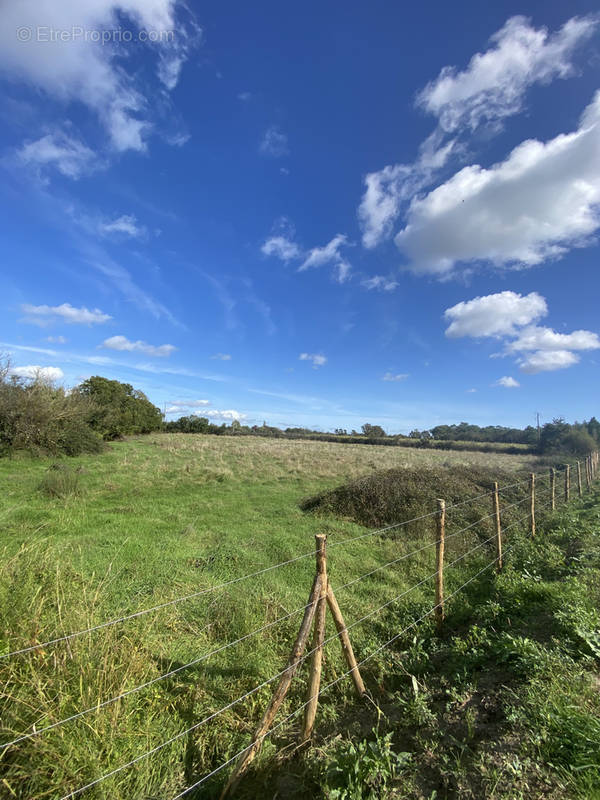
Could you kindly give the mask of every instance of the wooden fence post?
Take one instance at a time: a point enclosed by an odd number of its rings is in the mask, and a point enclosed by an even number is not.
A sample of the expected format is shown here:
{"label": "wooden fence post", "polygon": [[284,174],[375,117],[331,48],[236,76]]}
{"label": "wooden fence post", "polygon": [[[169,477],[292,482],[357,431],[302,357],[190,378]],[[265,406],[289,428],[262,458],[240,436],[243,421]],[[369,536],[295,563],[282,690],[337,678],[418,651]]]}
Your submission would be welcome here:
{"label": "wooden fence post", "polygon": [[502,569],[503,564],[502,561],[502,545],[501,522],[499,500],[499,493],[498,482],[494,482],[493,501],[493,511],[495,523],[496,535],[497,566],[496,568],[499,573]]}
{"label": "wooden fence post", "polygon": [[529,483],[530,493],[530,530],[532,538],[535,537],[536,532],[535,511],[535,473],[530,473],[530,479]]}
{"label": "wooden fence post", "polygon": [[318,534],[315,538],[316,542],[317,574],[321,577],[320,593],[315,616],[311,663],[307,699],[301,735],[301,742],[307,741],[312,735],[317,710],[322,668],[323,648],[323,643],[325,635],[325,623],[327,607],[327,592],[328,588],[326,542],[326,535]]}
{"label": "wooden fence post", "polygon": [[550,470],[550,482],[551,504],[551,510],[555,512],[556,504],[555,496],[556,482],[556,471],[553,466]]}
{"label": "wooden fence post", "polygon": [[436,603],[435,612],[438,631],[441,631],[444,617],[444,573],[443,575],[444,566],[445,528],[446,508],[444,499],[437,499],[438,508],[437,521],[437,539],[436,546],[437,562],[436,585]]}
{"label": "wooden fence post", "polygon": [[304,652],[317,605],[321,591],[321,577],[318,573],[315,577],[300,629],[292,649],[287,666],[281,677],[278,685],[255,733],[251,745],[243,753],[237,766],[234,770],[221,795],[221,800],[237,786],[238,782],[260,750],[265,736],[271,725],[289,689],[292,680],[300,664],[301,657]]}
{"label": "wooden fence post", "polygon": [[586,483],[586,487],[589,492],[589,490],[591,485],[590,462],[590,456],[588,455],[585,460]]}
{"label": "wooden fence post", "polygon": [[357,693],[361,698],[366,692],[366,690],[361,676],[359,670],[344,620],[331,585],[332,584],[328,584],[328,588],[327,601],[335,623],[341,643],[344,656],[351,671],[350,674],[356,689]]}
{"label": "wooden fence post", "polygon": [[565,491],[564,495],[565,503],[568,503],[570,499],[570,465],[566,465],[565,474]]}
{"label": "wooden fence post", "polygon": [[581,465],[580,461],[577,461],[577,471],[578,491],[578,495],[581,499],[583,493],[582,484],[582,480]]}

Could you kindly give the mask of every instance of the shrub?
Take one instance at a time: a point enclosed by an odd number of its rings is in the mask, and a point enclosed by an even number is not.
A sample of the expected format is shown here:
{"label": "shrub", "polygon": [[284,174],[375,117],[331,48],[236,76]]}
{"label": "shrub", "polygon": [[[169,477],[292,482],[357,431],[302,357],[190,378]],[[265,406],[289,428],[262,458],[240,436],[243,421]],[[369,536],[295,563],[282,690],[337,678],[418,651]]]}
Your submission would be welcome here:
{"label": "shrub", "polygon": [[79,493],[79,473],[68,466],[59,464],[53,464],[46,472],[38,488],[43,493],[50,497],[57,498],[63,498],[74,495]]}

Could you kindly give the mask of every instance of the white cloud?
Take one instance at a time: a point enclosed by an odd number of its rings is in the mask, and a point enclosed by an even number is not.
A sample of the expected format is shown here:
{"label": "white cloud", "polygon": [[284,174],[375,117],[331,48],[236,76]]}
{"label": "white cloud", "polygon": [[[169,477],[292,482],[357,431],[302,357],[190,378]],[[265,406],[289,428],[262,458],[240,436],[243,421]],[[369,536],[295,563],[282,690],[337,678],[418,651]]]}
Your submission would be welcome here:
{"label": "white cloud", "polygon": [[361,281],[361,285],[369,290],[393,291],[398,287],[398,282],[380,275],[376,275],[371,278]]}
{"label": "white cloud", "polygon": [[328,264],[332,264],[336,271],[336,278],[339,283],[342,283],[349,277],[351,266],[347,260],[339,252],[341,247],[348,244],[347,236],[343,234],[337,234],[329,243],[322,247],[317,247],[313,248],[307,253],[303,263],[299,266],[298,271],[302,272],[308,269],[320,267]]}
{"label": "white cloud", "polygon": [[67,343],[67,338],[61,335],[57,336],[50,336],[46,337],[46,341],[50,343],[63,344]]}
{"label": "white cloud", "polygon": [[24,144],[17,152],[17,157],[21,162],[38,170],[44,167],[53,166],[64,176],[75,179],[91,172],[97,164],[97,158],[94,152],[80,141],[59,131],[47,134],[39,139]]}
{"label": "white cloud", "polygon": [[466,390],[466,393],[476,393],[478,389],[472,388]]}
{"label": "white cloud", "polygon": [[552,371],[569,367],[579,362],[579,355],[568,350],[540,350],[526,355],[518,362],[522,371],[528,374],[534,374],[545,371]]}
{"label": "white cloud", "polygon": [[511,376],[503,376],[493,385],[502,387],[507,388],[516,388],[520,386],[519,382]]}
{"label": "white cloud", "polygon": [[311,361],[313,365],[313,368],[317,368],[326,364],[328,359],[322,354],[315,354],[303,353],[299,355],[299,360],[306,361]]}
{"label": "white cloud", "polygon": [[476,337],[496,337],[516,334],[516,328],[524,326],[546,315],[548,311],[545,299],[535,292],[524,296],[511,291],[504,291],[499,293],[477,297],[469,301],[463,301],[444,311],[444,318],[451,323],[445,332],[447,337],[456,338],[465,336]]}
{"label": "white cloud", "polygon": [[134,215],[123,215],[109,222],[104,222],[100,223],[99,228],[100,232],[104,234],[112,234],[110,233],[124,234],[136,238],[144,236],[146,233],[144,226],[139,225]]}
{"label": "white cloud", "polygon": [[583,246],[600,225],[600,91],[583,113],[579,128],[574,133],[562,134],[545,143],[534,140],[525,141],[514,150],[504,162],[486,169],[476,165],[466,167],[424,197],[413,199],[407,217],[407,225],[396,235],[396,244],[408,258],[415,273],[448,274],[458,262],[486,261],[498,266],[531,266],[561,255],[571,247]]}
{"label": "white cloud", "polygon": [[30,365],[26,366],[11,368],[11,374],[26,379],[39,380],[45,382],[52,382],[60,380],[64,377],[64,372],[58,367],[44,367],[37,365]]}
{"label": "white cloud", "polygon": [[276,126],[271,126],[265,133],[259,145],[259,152],[264,155],[275,158],[279,158],[289,154],[289,152],[287,136]]}
{"label": "white cloud", "polygon": [[410,374],[395,374],[391,372],[386,372],[381,380],[388,382],[397,382],[402,381],[408,378]]}
{"label": "white cloud", "polygon": [[241,421],[247,419],[247,415],[238,411],[233,409],[227,410],[222,410],[211,409],[203,411],[203,415],[212,419],[218,419],[223,421],[232,420],[236,420]]}
{"label": "white cloud", "polygon": [[370,249],[392,235],[394,222],[417,195],[433,182],[435,175],[453,157],[464,156],[473,148],[464,139],[481,125],[486,125],[490,133],[501,129],[503,119],[522,110],[527,89],[535,83],[547,83],[556,78],[565,78],[575,73],[572,61],[573,52],[590,37],[598,25],[598,17],[572,18],[556,33],[549,35],[545,28],[536,29],[524,17],[512,17],[491,39],[492,44],[486,53],[474,55],[466,69],[460,72],[453,67],[444,67],[437,78],[417,94],[417,104],[435,116],[438,121],[437,127],[421,144],[417,158],[413,163],[389,165],[365,176],[365,191],[358,210],[358,216],[363,232],[363,245]]}
{"label": "white cloud", "polygon": [[217,353],[213,355],[212,354],[211,359],[217,360],[228,361],[232,359],[232,355],[225,353]]}
{"label": "white cloud", "polygon": [[507,346],[507,351],[511,352],[540,350],[541,351],[580,350],[600,349],[600,339],[597,334],[586,330],[576,330],[569,334],[561,334],[547,327],[531,326],[520,331],[518,338]]}
{"label": "white cloud", "polygon": [[90,310],[85,307],[75,308],[68,303],[64,303],[59,306],[52,306],[44,305],[36,306],[29,304],[23,304],[21,307],[23,312],[27,315],[24,321],[40,325],[46,325],[59,320],[71,324],[100,324],[106,322],[113,317],[97,309]]}
{"label": "white cloud", "polygon": [[516,16],[507,20],[504,26],[491,37],[492,46],[485,52],[475,54],[465,70],[458,72],[455,67],[444,67],[437,79],[429,83],[418,95],[417,103],[438,118],[441,126],[446,131],[454,131],[463,126],[473,129],[486,122],[501,120],[522,110],[525,93],[530,86],[537,83],[548,83],[557,78],[568,78],[574,71],[572,61],[573,51],[593,34],[598,22],[596,17],[573,18],[567,21],[561,29],[550,36],[546,28],[535,29],[526,17]]}
{"label": "white cloud", "polygon": [[[546,300],[535,292],[525,296],[509,291],[498,293],[459,303],[446,311],[444,317],[452,322],[445,332],[447,337],[492,337],[513,339],[505,344],[504,352],[494,356],[517,355],[517,363],[523,372],[530,374],[569,367],[579,362],[579,357],[574,351],[600,349],[600,338],[596,333],[585,330],[578,330],[565,334],[556,332],[551,328],[530,324],[548,313]],[[504,382],[497,385],[509,385]]]}
{"label": "white cloud", "polygon": [[239,93],[238,92],[237,98],[241,101],[245,103],[249,102],[252,98],[252,93],[248,91],[244,91]]}
{"label": "white cloud", "polygon": [[[20,0],[20,3],[3,3],[0,7],[0,68],[9,78],[30,84],[62,102],[80,102],[98,116],[109,135],[113,147],[118,150],[145,150],[147,136],[152,126],[150,121],[151,105],[139,89],[143,82],[126,71],[127,55],[133,55],[136,47],[143,47],[158,56],[157,72],[159,80],[167,90],[174,88],[182,65],[199,32],[186,8],[188,25],[176,18],[175,11],[184,5],[176,0],[56,0],[52,2],[36,0]],[[134,38],[132,43],[113,41],[103,43],[93,40],[92,32],[118,31],[128,29]],[[31,31],[30,40],[24,41],[16,35],[17,30]],[[145,44],[136,34],[140,29],[148,32]],[[51,29],[62,33],[49,41]]]}
{"label": "white cloud", "polygon": [[105,340],[100,347],[119,351],[140,352],[151,356],[164,357],[168,357],[177,349],[174,345],[166,344],[155,346],[140,340],[136,341],[131,341],[122,335],[116,335]]}
{"label": "white cloud", "polygon": [[199,400],[178,400],[172,401],[167,405],[166,413],[182,413],[190,409],[203,409],[207,406],[211,405],[210,401],[203,399]]}
{"label": "white cloud", "polygon": [[284,235],[277,235],[266,240],[261,247],[261,251],[264,255],[277,257],[284,262],[300,257],[302,252],[297,244]]}

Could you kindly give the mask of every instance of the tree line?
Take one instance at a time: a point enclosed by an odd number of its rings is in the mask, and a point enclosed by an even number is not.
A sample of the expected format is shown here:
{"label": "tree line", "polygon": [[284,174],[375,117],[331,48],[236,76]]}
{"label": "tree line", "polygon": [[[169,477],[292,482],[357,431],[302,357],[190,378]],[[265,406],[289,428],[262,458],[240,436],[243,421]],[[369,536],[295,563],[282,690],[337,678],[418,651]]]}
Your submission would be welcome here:
{"label": "tree line", "polygon": [[33,454],[70,455],[102,451],[105,442],[131,435],[159,431],[237,436],[256,436],[292,439],[310,439],[342,443],[371,444],[438,449],[456,449],[499,450],[516,453],[525,451],[546,454],[567,453],[581,455],[598,448],[600,441],[600,423],[593,416],[589,421],[570,423],[559,417],[537,429],[530,425],[522,429],[499,426],[482,427],[464,422],[452,425],[439,425],[427,430],[412,430],[408,436],[401,434],[388,435],[380,425],[365,423],[359,431],[338,428],[326,433],[303,427],[278,428],[267,424],[247,426],[236,420],[218,425],[199,415],[185,416],[166,422],[159,408],[153,405],[144,393],[131,385],[99,376],[91,377],[69,391],[39,377],[29,381],[12,373],[9,362],[1,362],[0,367],[0,455],[9,455],[17,451],[27,451]]}

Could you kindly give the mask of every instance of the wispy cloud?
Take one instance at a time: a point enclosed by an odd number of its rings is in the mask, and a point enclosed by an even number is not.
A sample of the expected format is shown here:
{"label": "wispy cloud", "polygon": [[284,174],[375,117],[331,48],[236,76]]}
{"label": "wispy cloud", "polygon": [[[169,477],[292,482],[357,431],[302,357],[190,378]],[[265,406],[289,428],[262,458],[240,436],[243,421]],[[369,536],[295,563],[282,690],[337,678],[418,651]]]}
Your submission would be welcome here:
{"label": "wispy cloud", "polygon": [[312,362],[314,368],[318,368],[325,365],[327,362],[327,357],[322,354],[317,354],[301,353],[298,360],[304,361],[308,361]]}
{"label": "wispy cloud", "polygon": [[226,353],[217,353],[213,355],[212,354],[211,359],[225,361],[229,361],[233,358],[230,354]]}
{"label": "wispy cloud", "polygon": [[23,321],[43,326],[59,321],[69,324],[85,324],[89,325],[98,324],[102,324],[113,318],[99,309],[90,310],[85,307],[78,308],[74,307],[68,303],[64,303],[58,306],[22,304],[21,309],[26,315]]}
{"label": "wispy cloud", "polygon": [[259,152],[263,155],[274,158],[280,158],[289,154],[287,135],[282,132],[278,126],[272,126],[266,130],[259,146]]}
{"label": "wispy cloud", "polygon": [[135,352],[140,352],[151,356],[164,357],[168,357],[177,349],[174,345],[168,344],[164,344],[156,346],[147,343],[141,340],[131,341],[122,335],[116,335],[107,339],[102,343],[101,347],[118,351]]}
{"label": "wispy cloud", "polygon": [[145,227],[139,224],[135,216],[125,214],[111,221],[103,222],[99,224],[99,231],[103,234],[123,234],[135,238],[139,238],[145,236],[147,232]]}
{"label": "wispy cloud", "polygon": [[398,382],[406,380],[409,376],[409,373],[398,373],[386,372],[382,378],[383,381],[390,382]]}

